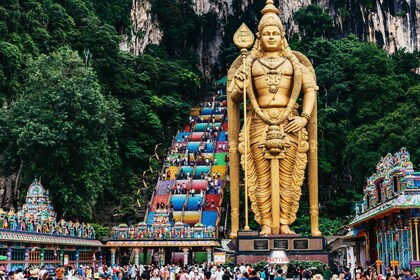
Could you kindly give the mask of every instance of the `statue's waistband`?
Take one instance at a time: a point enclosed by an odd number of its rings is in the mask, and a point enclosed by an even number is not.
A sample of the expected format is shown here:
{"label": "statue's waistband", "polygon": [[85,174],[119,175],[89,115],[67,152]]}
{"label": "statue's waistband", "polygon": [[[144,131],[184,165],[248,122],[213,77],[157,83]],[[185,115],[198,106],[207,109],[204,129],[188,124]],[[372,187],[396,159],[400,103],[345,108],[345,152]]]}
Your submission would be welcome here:
{"label": "statue's waistband", "polygon": [[[260,108],[264,115],[265,115],[271,119],[275,120],[277,118],[286,110],[286,107],[278,108],[280,107],[263,107],[265,108]],[[288,117],[297,116],[299,115],[297,110],[295,109],[293,109],[291,113],[290,113]],[[252,118],[255,119],[260,119],[260,118],[254,109],[252,112]]]}

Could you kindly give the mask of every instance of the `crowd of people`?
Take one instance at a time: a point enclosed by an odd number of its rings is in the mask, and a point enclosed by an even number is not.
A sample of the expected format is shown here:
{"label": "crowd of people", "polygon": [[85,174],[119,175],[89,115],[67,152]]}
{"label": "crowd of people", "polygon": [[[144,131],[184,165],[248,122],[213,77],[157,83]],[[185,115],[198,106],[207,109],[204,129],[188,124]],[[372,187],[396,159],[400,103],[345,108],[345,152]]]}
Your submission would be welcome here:
{"label": "crowd of people", "polygon": [[[110,266],[105,265],[97,268],[95,272],[88,265],[72,266],[60,266],[56,268],[43,266],[32,265],[24,269],[20,268],[16,270],[11,271],[6,274],[4,265],[0,265],[0,280],[95,280],[93,279],[102,280],[286,280],[287,275],[288,279],[299,280],[322,280],[325,278],[315,269],[311,268],[291,267],[288,274],[284,271],[280,265],[272,264],[268,264],[264,267],[258,267],[247,264],[238,264],[235,266],[222,266],[211,263],[195,264],[186,266],[178,264],[159,265],[157,260],[153,265],[124,265],[120,266],[116,265]],[[419,276],[416,272],[412,273],[409,269],[403,268],[400,273],[394,273],[390,267],[386,269],[385,275],[379,274],[373,267],[369,267],[363,270],[360,266],[354,269],[355,280],[419,280]],[[332,277],[327,277],[333,280],[352,280],[352,276],[349,268],[344,268],[340,267]]]}

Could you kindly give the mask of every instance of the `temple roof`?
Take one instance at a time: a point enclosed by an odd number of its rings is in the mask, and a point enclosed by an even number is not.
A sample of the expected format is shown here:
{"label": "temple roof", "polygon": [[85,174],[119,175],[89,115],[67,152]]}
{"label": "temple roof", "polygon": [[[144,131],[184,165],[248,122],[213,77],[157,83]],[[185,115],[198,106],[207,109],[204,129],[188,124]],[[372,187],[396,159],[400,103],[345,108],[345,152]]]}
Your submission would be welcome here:
{"label": "temple roof", "polygon": [[164,241],[166,240],[158,241],[153,240],[149,241],[108,241],[105,245],[105,247],[220,247],[220,243],[216,241],[204,240],[183,240]]}
{"label": "temple roof", "polygon": [[98,247],[102,247],[103,246],[101,242],[97,240],[92,239],[80,238],[68,236],[59,236],[48,234],[25,232],[6,230],[0,229],[0,240],[4,242],[8,241],[17,242],[44,244],[64,245],[71,246]]}

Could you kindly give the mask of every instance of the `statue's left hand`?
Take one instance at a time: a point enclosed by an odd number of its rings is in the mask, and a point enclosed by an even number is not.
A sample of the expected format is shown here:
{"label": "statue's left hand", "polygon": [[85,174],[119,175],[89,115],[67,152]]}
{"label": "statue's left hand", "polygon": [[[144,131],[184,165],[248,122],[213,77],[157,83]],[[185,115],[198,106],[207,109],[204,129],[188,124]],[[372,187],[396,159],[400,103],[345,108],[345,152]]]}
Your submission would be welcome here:
{"label": "statue's left hand", "polygon": [[303,117],[297,116],[295,116],[285,127],[285,132],[292,133],[298,132],[300,130],[304,127],[305,127],[307,123],[307,119]]}

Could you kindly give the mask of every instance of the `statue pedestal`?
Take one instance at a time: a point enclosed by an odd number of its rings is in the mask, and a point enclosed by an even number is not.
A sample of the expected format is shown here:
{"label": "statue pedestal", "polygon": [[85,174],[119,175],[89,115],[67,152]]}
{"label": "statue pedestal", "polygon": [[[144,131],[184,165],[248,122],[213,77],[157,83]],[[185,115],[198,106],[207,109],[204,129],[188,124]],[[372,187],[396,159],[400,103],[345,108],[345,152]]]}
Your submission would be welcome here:
{"label": "statue pedestal", "polygon": [[236,246],[235,261],[236,264],[247,263],[256,263],[260,261],[267,261],[271,251],[275,251],[282,250],[286,252],[287,256],[290,260],[315,260],[324,262],[326,264],[330,264],[331,258],[330,254],[325,250],[326,246],[326,240],[322,237],[303,237],[299,235],[287,235],[283,234],[271,235],[260,235],[258,231],[238,231],[236,240],[234,241]]}

